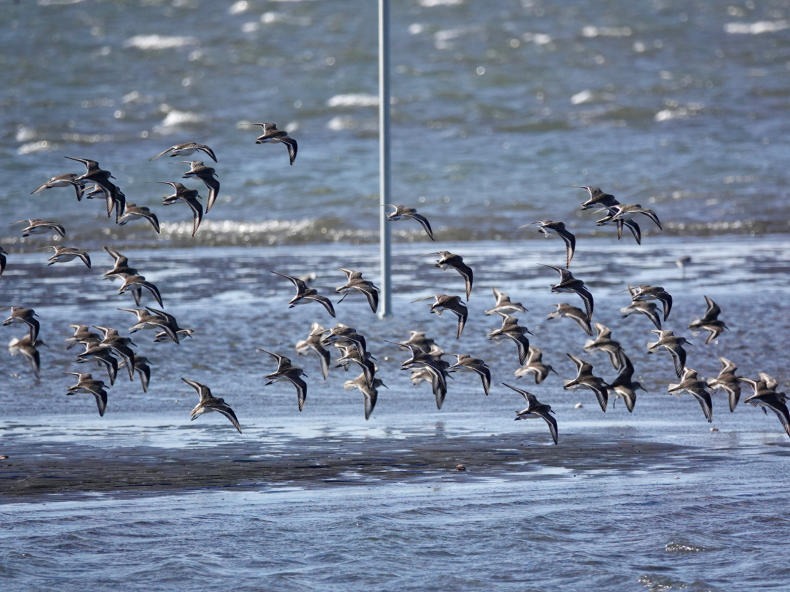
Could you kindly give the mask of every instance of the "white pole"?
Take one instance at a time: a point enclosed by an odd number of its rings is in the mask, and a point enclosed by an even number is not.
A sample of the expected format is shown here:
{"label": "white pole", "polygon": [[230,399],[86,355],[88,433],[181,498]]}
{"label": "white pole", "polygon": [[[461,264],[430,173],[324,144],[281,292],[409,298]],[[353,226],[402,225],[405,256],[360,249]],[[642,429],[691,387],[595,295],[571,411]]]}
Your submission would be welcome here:
{"label": "white pole", "polygon": [[390,99],[389,76],[389,0],[379,0],[379,154],[380,176],[380,231],[381,293],[379,313],[380,318],[388,316],[392,313],[391,290],[391,251],[390,244],[391,240],[390,227],[386,218],[386,204],[390,202]]}

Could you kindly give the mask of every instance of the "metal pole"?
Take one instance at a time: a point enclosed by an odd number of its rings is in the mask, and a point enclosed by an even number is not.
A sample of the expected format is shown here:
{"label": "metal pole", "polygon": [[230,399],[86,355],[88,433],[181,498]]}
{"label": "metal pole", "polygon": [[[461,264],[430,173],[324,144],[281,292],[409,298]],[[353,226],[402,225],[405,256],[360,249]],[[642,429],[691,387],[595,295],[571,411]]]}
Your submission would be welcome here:
{"label": "metal pole", "polygon": [[380,179],[380,232],[381,294],[379,314],[381,318],[391,315],[392,311],[391,290],[391,250],[390,246],[391,238],[390,227],[386,218],[387,209],[385,204],[390,203],[389,195],[390,191],[390,99],[389,76],[389,0],[379,0],[378,22],[379,26],[379,153]]}

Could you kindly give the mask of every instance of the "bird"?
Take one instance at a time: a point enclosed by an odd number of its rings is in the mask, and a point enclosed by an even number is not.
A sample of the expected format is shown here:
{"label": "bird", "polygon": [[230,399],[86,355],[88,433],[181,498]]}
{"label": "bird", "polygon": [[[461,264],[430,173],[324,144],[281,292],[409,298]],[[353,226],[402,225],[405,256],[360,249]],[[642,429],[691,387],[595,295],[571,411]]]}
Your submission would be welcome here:
{"label": "bird", "polygon": [[328,345],[332,344],[339,345],[351,345],[356,347],[361,350],[366,351],[367,344],[364,335],[357,332],[354,328],[339,322],[338,324],[327,332],[321,340],[321,345]]}
{"label": "bird", "polygon": [[187,188],[182,184],[178,182],[171,182],[165,181],[160,183],[170,185],[174,191],[173,195],[163,196],[162,205],[170,205],[175,203],[180,200],[184,202],[189,206],[193,213],[193,226],[192,237],[194,237],[198,229],[203,217],[203,209],[201,204],[198,200],[199,194],[197,190]]}
{"label": "bird", "polygon": [[307,385],[301,377],[306,375],[301,368],[293,366],[289,358],[276,353],[271,352],[262,348],[256,348],[257,351],[265,352],[271,356],[277,361],[278,367],[273,373],[267,374],[264,378],[268,381],[264,384],[269,385],[276,381],[285,380],[293,384],[297,393],[299,411],[302,412],[306,399],[307,389]]}
{"label": "bird", "polygon": [[512,315],[518,312],[525,312],[528,310],[520,303],[511,301],[509,295],[493,287],[492,291],[496,301],[494,306],[484,312],[488,315],[497,314],[508,314]]}
{"label": "bird", "polygon": [[98,345],[99,349],[103,347],[111,350],[125,360],[130,380],[134,379],[135,354],[132,348],[135,344],[130,338],[121,336],[116,329],[108,327],[97,326],[92,327],[98,330],[104,335]]}
{"label": "bird", "polygon": [[292,166],[297,155],[298,147],[297,141],[289,135],[286,131],[278,129],[275,123],[269,122],[252,124],[262,127],[262,134],[256,138],[256,144],[261,144],[275,142],[283,143],[286,147],[288,152],[290,165]]}
{"label": "bird", "polygon": [[115,208],[115,219],[117,223],[125,207],[126,200],[125,196],[118,186],[113,183],[110,179],[114,178],[112,174],[108,171],[100,168],[99,163],[93,160],[66,156],[65,158],[82,163],[86,168],[86,172],[76,177],[73,182],[84,184],[91,183],[97,184],[103,193],[104,191],[107,207],[108,218]]}
{"label": "bird", "polygon": [[610,222],[617,222],[615,223],[630,221],[635,214],[642,214],[649,218],[659,229],[663,229],[660,221],[654,210],[648,208],[644,208],[639,204],[625,205],[621,204],[606,206],[607,215],[603,218],[597,221],[597,225],[601,225]]}
{"label": "bird", "polygon": [[444,310],[448,310],[457,316],[458,320],[456,338],[459,339],[468,317],[468,311],[467,307],[461,300],[460,296],[454,295],[438,294],[436,295],[418,299],[413,302],[427,300],[434,297],[434,301],[431,306],[430,312],[440,315]]}
{"label": "bird", "polygon": [[190,165],[190,168],[181,178],[197,178],[201,180],[209,190],[209,194],[207,200],[205,211],[208,214],[216,199],[220,188],[220,184],[216,177],[216,173],[214,168],[207,166],[201,161],[181,161]]}
{"label": "bird", "polygon": [[106,409],[108,394],[106,390],[106,386],[103,381],[94,379],[90,373],[65,372],[67,374],[72,375],[77,377],[77,383],[67,388],[67,395],[73,395],[79,392],[89,393],[95,397],[99,413],[103,417]]}
{"label": "bird", "polygon": [[38,349],[41,345],[46,345],[41,339],[32,339],[30,332],[21,338],[12,338],[8,345],[9,353],[13,356],[20,352],[30,363],[37,380],[40,376],[40,355]]}
{"label": "bird", "polygon": [[707,331],[708,335],[704,344],[708,344],[719,336],[727,327],[724,321],[719,320],[718,317],[721,312],[720,307],[708,296],[704,295],[706,303],[706,311],[702,317],[694,320],[687,327],[694,330],[699,329]]}
{"label": "bird", "polygon": [[298,341],[295,346],[297,353],[304,354],[309,350],[314,352],[318,355],[321,367],[322,375],[325,381],[328,375],[330,360],[330,352],[323,346],[322,339],[328,331],[317,322],[313,322],[311,326],[310,332],[305,340]]}
{"label": "bird", "polygon": [[171,157],[184,156],[189,156],[197,151],[201,151],[208,155],[214,162],[218,161],[212,149],[207,145],[194,142],[186,142],[184,143],[176,144],[164,150],[153,157],[149,160],[154,160],[166,155]]}
{"label": "bird", "polygon": [[370,281],[363,278],[361,272],[345,268],[338,268],[345,273],[347,277],[347,281],[344,285],[336,287],[336,293],[342,293],[342,296],[338,303],[342,302],[353,290],[355,290],[364,294],[373,313],[377,312],[379,297],[379,288]]}
{"label": "bird", "polygon": [[[134,361],[134,370],[139,376],[143,392],[147,392],[151,374],[150,362],[147,357],[138,355],[136,355]],[[126,364],[126,360],[122,360],[120,365],[122,366]]]}
{"label": "bird", "polygon": [[431,254],[440,256],[434,265],[445,271],[449,267],[454,269],[465,279],[466,299],[468,301],[470,296],[473,280],[473,272],[471,268],[463,262],[463,258],[459,255],[454,254],[448,251],[440,251]]}
{"label": "bird", "polygon": [[3,327],[9,325],[12,323],[23,323],[28,325],[30,342],[34,344],[38,337],[40,328],[40,324],[36,317],[38,316],[34,309],[16,306],[12,306],[10,309],[10,316],[2,322]]}
{"label": "bird", "polygon": [[567,303],[560,303],[555,305],[557,309],[548,314],[546,318],[549,320],[556,318],[566,317],[575,321],[587,335],[592,335],[592,330],[590,320],[584,311]]}
{"label": "bird", "polygon": [[538,348],[530,346],[526,363],[514,371],[515,377],[521,377],[531,374],[534,376],[535,384],[541,384],[548,376],[549,372],[557,373],[552,366],[542,362],[542,351]]}
{"label": "bird", "polygon": [[140,305],[139,299],[141,292],[140,288],[145,288],[155,299],[159,306],[163,306],[161,294],[157,286],[151,282],[147,281],[144,276],[137,274],[127,274],[123,276],[123,283],[119,289],[117,294],[122,294],[131,289],[137,305]]}
{"label": "bird", "polygon": [[606,326],[601,323],[597,322],[594,325],[597,332],[595,339],[586,341],[583,348],[586,352],[594,349],[598,349],[607,353],[615,370],[620,370],[624,363],[624,359],[625,354],[619,342],[611,338],[611,330]]}
{"label": "bird", "polygon": [[392,221],[396,221],[404,219],[411,219],[417,221],[423,228],[431,240],[435,241],[430,223],[426,217],[418,213],[416,209],[402,205],[390,204],[384,204],[395,209],[386,214],[387,220]]}
{"label": "bird", "polygon": [[31,192],[31,195],[37,194],[47,189],[59,187],[66,187],[70,186],[74,188],[78,202],[81,201],[84,189],[84,184],[76,181],[78,175],[74,173],[67,173],[54,176]]}
{"label": "bird", "polygon": [[632,412],[635,405],[636,397],[636,390],[640,389],[646,391],[642,384],[638,381],[633,381],[634,367],[629,357],[623,353],[622,355],[623,365],[618,374],[612,382],[607,384],[608,389],[614,393],[616,397],[622,397],[628,411]]}
{"label": "bird", "polygon": [[119,308],[118,310],[135,314],[137,319],[136,323],[129,328],[129,334],[147,328],[152,328],[157,331],[161,331],[175,343],[179,343],[179,337],[178,332],[180,328],[174,316],[161,310],[148,307],[135,309],[125,308]]}
{"label": "bird", "polygon": [[148,207],[142,206],[138,206],[133,203],[127,202],[123,214],[118,221],[118,225],[124,225],[131,221],[141,218],[147,220],[158,234],[160,233],[160,227],[158,218]]}
{"label": "bird", "polygon": [[727,393],[730,411],[733,412],[740,398],[742,377],[736,376],[737,366],[727,358],[719,357],[719,360],[722,366],[717,377],[707,379],[707,387],[715,390],[722,389]]}
{"label": "bird", "polygon": [[379,378],[374,377],[372,381],[368,381],[364,372],[352,380],[347,380],[342,384],[345,390],[357,389],[363,394],[364,400],[364,409],[365,419],[368,420],[373,411],[377,401],[378,392],[378,388],[383,387],[388,388]]}
{"label": "bird", "polygon": [[663,321],[667,320],[671,310],[673,301],[672,297],[662,286],[653,286],[645,284],[633,287],[629,285],[627,287],[629,293],[633,301],[639,301],[657,299],[662,303],[663,311]]}
{"label": "bird", "polygon": [[647,344],[648,353],[652,353],[659,347],[664,347],[672,355],[676,373],[679,378],[682,378],[683,371],[685,367],[686,357],[686,352],[682,345],[691,343],[683,337],[677,336],[670,330],[651,330],[651,332],[658,335],[658,341]]}
{"label": "bird", "polygon": [[347,345],[336,345],[343,354],[337,359],[338,364],[336,367],[342,366],[347,371],[349,364],[353,363],[359,366],[365,375],[368,382],[372,384],[377,370],[373,357],[370,353],[355,346]]}
{"label": "bird", "polygon": [[296,289],[296,293],[289,302],[289,308],[293,308],[296,304],[305,304],[310,301],[315,301],[322,305],[333,318],[336,316],[332,302],[325,296],[319,294],[317,290],[308,286],[302,279],[273,270],[269,270],[274,274],[287,279],[292,282]]}
{"label": "bird", "polygon": [[240,434],[242,431],[239,422],[232,408],[221,398],[212,396],[210,389],[205,385],[181,376],[181,380],[196,390],[200,398],[199,403],[191,410],[191,420],[193,421],[202,414],[213,411],[218,412],[227,417]]}
{"label": "bird", "polygon": [[6,267],[7,261],[7,253],[0,245],[0,275],[1,277]]}
{"label": "bird", "polygon": [[446,369],[450,372],[464,371],[477,373],[480,377],[485,395],[488,396],[491,382],[491,375],[490,370],[486,363],[482,360],[471,356],[467,354],[455,354],[457,361]]}
{"label": "bird", "polygon": [[684,390],[693,396],[698,402],[708,422],[712,423],[712,404],[710,394],[706,389],[706,383],[698,377],[697,372],[690,368],[684,368],[682,375],[679,383],[670,383],[667,390],[673,394],[679,394]]}
{"label": "bird", "polygon": [[22,229],[22,237],[26,237],[32,234],[41,233],[45,232],[49,230],[53,231],[61,237],[65,237],[66,233],[64,226],[54,221],[32,218],[34,219],[20,220],[16,223],[27,223],[26,227]]}
{"label": "bird", "polygon": [[587,362],[569,353],[565,354],[573,361],[577,369],[577,376],[572,380],[566,381],[563,387],[565,390],[570,389],[575,389],[579,387],[584,387],[592,390],[595,394],[601,408],[605,413],[608,401],[608,385],[602,378],[592,375],[593,366]]}
{"label": "bird", "polygon": [[77,357],[75,361],[78,363],[84,363],[93,360],[106,369],[111,385],[113,385],[117,376],[119,366],[118,361],[112,354],[110,349],[100,344],[101,339],[95,341],[91,340],[82,342],[85,348]]}
{"label": "bird", "polygon": [[636,300],[631,302],[628,306],[621,308],[622,318],[625,318],[635,313],[640,313],[649,318],[657,329],[661,330],[661,319],[659,315],[657,306],[654,302],[645,300]]}
{"label": "bird", "polygon": [[787,406],[787,397],[785,393],[776,392],[775,387],[770,387],[763,381],[754,381],[750,379],[741,379],[751,384],[755,392],[743,401],[751,405],[762,407],[763,411],[767,413],[768,408],[774,412],[781,423],[787,435],[790,437],[790,412]]}
{"label": "bird", "polygon": [[527,403],[527,407],[520,411],[516,411],[516,416],[515,420],[523,420],[535,417],[540,417],[546,422],[555,445],[558,443],[558,432],[556,419],[553,416],[554,413],[549,405],[540,403],[534,395],[525,390],[515,387],[503,382],[502,385],[507,387],[523,396]]}
{"label": "bird", "polygon": [[528,352],[530,347],[529,340],[525,334],[532,334],[527,327],[519,325],[517,317],[509,315],[502,315],[502,325],[498,328],[489,331],[488,336],[489,340],[496,340],[502,336],[509,338],[516,343],[518,354],[519,364],[524,365],[527,359]]}
{"label": "bird", "polygon": [[618,205],[619,203],[613,195],[603,192],[599,187],[585,186],[572,186],[570,187],[585,189],[588,193],[588,199],[580,205],[582,210],[603,206],[605,207]]}
{"label": "bird", "polygon": [[54,252],[48,259],[48,265],[52,265],[56,263],[69,262],[76,258],[78,258],[85,264],[88,269],[91,269],[91,260],[87,251],[72,247],[65,247],[56,245],[51,247]]}
{"label": "bird", "polygon": [[538,229],[547,239],[551,236],[550,231],[554,232],[566,243],[566,268],[569,267],[575,251],[575,243],[576,245],[575,235],[566,229],[564,222],[551,220],[541,220],[534,223],[538,225]]}
{"label": "bird", "polygon": [[574,277],[572,273],[566,269],[550,265],[544,265],[542,266],[557,271],[560,275],[560,282],[551,286],[551,292],[573,292],[581,297],[585,305],[586,314],[588,319],[592,318],[594,303],[593,296],[586,288],[583,281]]}
{"label": "bird", "polygon": [[114,264],[112,268],[104,273],[102,277],[111,278],[116,275],[120,276],[129,275],[137,275],[138,273],[137,269],[133,268],[128,265],[128,258],[118,251],[108,246],[104,246],[104,250],[114,259]]}

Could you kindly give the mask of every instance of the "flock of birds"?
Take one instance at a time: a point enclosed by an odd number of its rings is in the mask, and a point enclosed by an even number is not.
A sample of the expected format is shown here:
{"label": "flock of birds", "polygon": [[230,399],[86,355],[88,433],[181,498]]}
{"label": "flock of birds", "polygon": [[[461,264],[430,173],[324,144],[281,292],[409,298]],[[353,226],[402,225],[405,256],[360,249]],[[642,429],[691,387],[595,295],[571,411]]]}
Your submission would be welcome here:
{"label": "flock of birds", "polygon": [[[785,393],[778,391],[777,380],[762,371],[757,378],[738,377],[736,365],[722,356],[719,376],[704,381],[686,362],[686,339],[663,327],[671,312],[672,296],[659,285],[628,286],[631,302],[620,310],[623,318],[640,312],[655,326],[656,341],[648,343],[648,354],[663,348],[671,354],[678,382],[667,385],[669,394],[689,393],[698,401],[707,421],[712,422],[711,389],[722,389],[727,393],[731,412],[740,400],[742,383],[754,390],[744,401],[775,413],[790,437],[790,420]],[[577,294],[584,308],[562,302],[546,318],[570,318],[589,338],[584,345],[585,352],[604,351],[618,374],[610,383],[593,373],[593,365],[584,359],[568,352],[567,356],[576,366],[576,378],[564,381],[564,390],[584,388],[593,392],[603,412],[620,397],[630,413],[634,410],[638,390],[646,390],[634,377],[634,365],[607,325],[593,321],[594,297],[585,284],[570,271],[577,240],[563,222],[545,219],[529,224],[547,236],[556,235],[566,243],[564,266],[544,265],[559,276],[551,292]],[[75,363],[94,363],[106,372],[109,385],[88,372],[67,372],[77,378],[66,394],[86,393],[94,395],[100,416],[105,414],[109,390],[124,367],[131,381],[138,375],[143,391],[147,392],[151,371],[149,359],[135,352],[136,343],[113,327],[74,325],[66,347],[82,346]],[[331,346],[338,350],[337,366],[348,370],[352,365],[360,367],[360,375],[344,382],[344,389],[357,389],[363,394],[365,419],[369,418],[376,405],[379,388],[387,386],[376,375],[379,367],[367,348],[366,337],[342,322],[329,329],[314,321],[306,338],[295,345],[297,354],[315,353],[325,380],[332,364]],[[155,342],[171,341],[177,344],[195,331],[182,327],[173,315],[165,312],[160,289],[130,264],[126,256],[110,246],[104,247],[115,263],[102,277],[122,280],[117,294],[131,293],[136,307],[119,309],[135,316],[128,334],[153,329]],[[430,383],[437,408],[443,407],[450,373],[469,372],[479,375],[485,396],[490,392],[492,377],[486,361],[466,353],[456,353],[454,363],[443,359],[445,352],[423,331],[411,331],[408,339],[394,343],[410,355],[401,364],[413,384]],[[72,187],[78,199],[104,198],[107,215],[121,225],[144,219],[159,233],[159,219],[149,208],[128,202],[109,171],[101,168],[95,159],[65,157],[83,164],[86,172],[57,174],[31,192],[35,194],[57,187]],[[532,376],[538,385],[556,370],[542,361],[542,351],[529,343],[530,330],[517,319],[527,308],[494,287],[495,304],[484,313],[501,317],[501,326],[490,331],[487,337],[495,342],[505,338],[515,343],[519,365],[514,377]],[[601,213],[596,225],[614,225],[619,239],[626,228],[641,245],[640,215],[662,229],[657,213],[638,204],[623,204],[597,187],[582,186],[588,196],[580,208]],[[464,281],[463,295],[436,294],[414,301],[431,300],[430,312],[440,315],[446,311],[457,317],[456,338],[460,340],[468,317],[467,304],[473,290],[474,272],[461,256],[445,250],[435,252],[437,268],[456,271]],[[184,201],[192,212],[194,237],[205,214],[214,206],[220,189],[215,169],[193,159],[182,178],[200,180],[209,192],[204,210],[199,192],[176,181],[166,181],[174,193],[163,197],[163,206]],[[14,306],[2,325],[27,324],[27,335],[10,340],[9,351],[27,358],[37,378],[40,368],[39,322],[33,308]],[[267,385],[280,380],[291,384],[296,391],[299,411],[303,409],[307,396],[306,373],[283,354],[258,348],[276,361],[276,369],[265,376]],[[183,376],[182,380],[196,391],[200,400],[191,412],[191,420],[211,411],[223,414],[240,433],[242,428],[232,408],[205,385]],[[310,286],[311,276],[299,277],[273,270],[270,272],[290,282],[296,291],[288,307],[316,302],[334,319],[336,313],[331,299]],[[553,409],[527,390],[501,382],[524,398],[527,407],[517,412],[515,419],[541,418],[547,423],[553,443],[558,443],[558,429]],[[347,281],[335,289],[341,302],[351,294],[363,294],[373,314],[378,310],[379,289],[356,270],[341,267]],[[706,295],[706,312],[688,325],[689,329],[707,331],[706,345],[717,338],[728,327],[719,317],[722,309]],[[287,149],[290,166],[295,164],[297,141],[272,123],[257,123],[263,130],[256,143],[282,143]],[[388,221],[413,220],[420,224],[430,240],[435,240],[428,218],[410,207],[388,203]],[[205,144],[189,142],[169,147],[153,157],[187,157],[200,151],[217,163],[215,152]],[[71,247],[54,246],[48,265],[80,259],[89,270],[93,262],[86,251]],[[50,232],[65,238],[66,229],[54,220],[25,219],[22,236]],[[6,268],[7,253],[0,247],[0,277]],[[143,298],[155,301],[159,308],[142,304]]]}

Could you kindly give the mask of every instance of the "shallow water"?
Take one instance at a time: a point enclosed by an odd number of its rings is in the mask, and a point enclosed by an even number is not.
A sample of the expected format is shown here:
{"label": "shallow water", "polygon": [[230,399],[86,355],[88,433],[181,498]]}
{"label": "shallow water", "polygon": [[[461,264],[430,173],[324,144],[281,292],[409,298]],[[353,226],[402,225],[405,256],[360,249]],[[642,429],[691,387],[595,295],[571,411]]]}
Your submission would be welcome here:
{"label": "shallow water", "polygon": [[[423,0],[392,3],[393,200],[416,206],[432,220],[438,242],[430,243],[415,222],[393,224],[394,316],[379,321],[358,294],[336,304],[337,320],[315,304],[286,308],[293,287],[268,271],[318,275],[313,285],[327,294],[343,282],[342,265],[378,280],[375,2],[241,1],[220,7],[200,0],[95,3],[73,0],[12,3],[0,32],[0,169],[7,189],[0,196],[0,243],[10,254],[0,283],[0,304],[34,307],[41,321],[41,380],[21,356],[0,355],[0,486],[0,578],[3,590],[57,589],[422,590],[776,590],[785,586],[788,439],[776,417],[742,403],[730,414],[723,393],[714,393],[712,425],[691,396],[666,393],[676,376],[668,352],[646,353],[653,325],[642,315],[621,319],[628,284],[662,284],[675,298],[666,327],[689,338],[688,364],[706,378],[719,372],[718,355],[731,358],[745,377],[766,371],[788,388],[784,336],[790,330],[787,135],[790,4],[784,0],[764,2],[580,2]],[[196,334],[180,344],[154,343],[150,331],[135,332],[136,351],[153,362],[149,393],[120,373],[101,418],[90,395],[65,396],[70,371],[104,371],[74,363],[75,350],[64,349],[70,323],[113,326],[126,335],[133,300],[99,275],[111,265],[103,245],[117,247],[161,290],[165,308]],[[562,219],[579,239],[571,268],[595,296],[595,316],[627,350],[642,385],[633,414],[619,401],[602,413],[591,392],[562,390],[575,371],[566,353],[584,356],[607,381],[616,375],[604,353],[582,351],[587,337],[570,319],[545,320],[557,302],[582,303],[574,294],[551,294],[557,274],[541,265],[564,263],[564,244],[518,226],[542,218]],[[370,421],[364,421],[362,396],[341,386],[357,374],[336,368],[322,382],[317,358],[293,352],[313,322],[351,324],[365,335],[385,383]],[[148,160],[172,143],[204,140],[217,152],[221,194],[193,240],[187,208],[160,206],[161,184],[184,173],[179,159]],[[70,188],[28,194],[52,175],[79,170],[64,155],[94,158],[113,172],[130,201],[151,207],[163,221],[159,237],[142,221],[120,227],[105,218],[99,201],[76,201]],[[426,384],[411,386],[396,345],[414,329],[426,330],[448,353],[469,353],[488,361],[494,378],[487,398],[474,374],[454,374],[441,411]],[[516,346],[485,337],[500,321],[484,315],[496,286],[530,309],[520,317],[556,371],[542,385],[514,377]],[[645,219],[641,247],[577,208],[584,195],[574,184],[601,185],[622,200],[656,209],[664,232]],[[437,248],[460,253],[476,273],[467,324],[459,341],[453,315],[433,316],[420,297],[463,290],[459,275],[432,266]],[[309,374],[307,404],[300,414],[292,387],[262,380],[276,366],[257,346],[288,355]],[[544,421],[513,421],[524,401],[500,382],[526,387],[556,412],[560,442],[554,447]],[[214,412],[188,421],[197,398],[181,376],[204,382],[234,408],[244,433]],[[253,121],[271,120],[293,133],[301,148],[292,168],[281,145],[255,145]],[[730,329],[710,345],[686,326],[704,312],[704,295],[715,298]],[[76,263],[45,266],[49,246],[56,242],[90,249],[93,270]],[[16,219],[55,218],[67,226],[66,240],[40,235],[22,239]],[[26,330],[13,324],[0,328],[3,344]]]}

